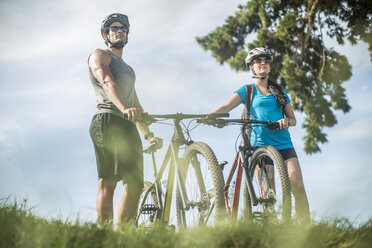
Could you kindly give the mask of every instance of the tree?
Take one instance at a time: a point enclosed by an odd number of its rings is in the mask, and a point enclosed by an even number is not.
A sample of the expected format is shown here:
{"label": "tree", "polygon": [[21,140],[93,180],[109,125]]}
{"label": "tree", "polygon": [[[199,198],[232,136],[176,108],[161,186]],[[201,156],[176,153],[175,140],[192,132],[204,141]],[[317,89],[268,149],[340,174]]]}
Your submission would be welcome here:
{"label": "tree", "polygon": [[[320,152],[319,143],[327,143],[327,136],[323,131],[324,127],[332,127],[337,124],[335,111],[340,110],[346,113],[351,109],[348,103],[342,84],[351,77],[351,66],[345,56],[337,52],[331,47],[326,47],[324,40],[325,35],[336,40],[338,44],[343,45],[347,39],[354,45],[361,41],[368,43],[371,58],[372,60],[372,0],[290,0],[286,1],[276,0],[251,0],[244,6],[240,5],[234,16],[230,16],[226,19],[224,24],[203,37],[197,37],[197,42],[206,50],[211,51],[214,58],[221,64],[226,63],[233,69],[239,71],[248,70],[243,62],[249,49],[260,46],[265,46],[269,48],[275,53],[274,62],[270,78],[276,81],[289,92],[294,109],[304,112],[306,116],[303,126],[307,132],[304,138],[305,146],[304,150],[308,154]],[[252,35],[256,35],[256,39],[248,43],[246,42]]]}

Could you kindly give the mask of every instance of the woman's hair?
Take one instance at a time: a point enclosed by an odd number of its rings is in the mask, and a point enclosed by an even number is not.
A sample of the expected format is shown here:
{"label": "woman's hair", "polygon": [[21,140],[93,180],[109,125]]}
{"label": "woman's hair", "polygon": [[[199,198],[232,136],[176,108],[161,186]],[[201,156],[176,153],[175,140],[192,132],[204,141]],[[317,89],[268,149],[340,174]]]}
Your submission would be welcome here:
{"label": "woman's hair", "polygon": [[275,97],[277,104],[283,108],[286,106],[287,102],[286,103],[286,98],[283,90],[281,86],[274,82],[270,80],[268,80],[268,91]]}

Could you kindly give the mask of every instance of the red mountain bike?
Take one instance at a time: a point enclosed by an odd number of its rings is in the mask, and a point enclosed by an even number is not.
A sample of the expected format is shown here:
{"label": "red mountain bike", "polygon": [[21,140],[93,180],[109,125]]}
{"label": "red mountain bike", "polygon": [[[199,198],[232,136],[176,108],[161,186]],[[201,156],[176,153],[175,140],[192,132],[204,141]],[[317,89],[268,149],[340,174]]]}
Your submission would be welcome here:
{"label": "red mountain bike", "polygon": [[[280,221],[286,221],[290,219],[292,207],[291,202],[291,193],[288,172],[280,153],[272,146],[268,145],[257,147],[250,142],[250,136],[255,130],[251,128],[256,125],[264,125],[270,129],[280,128],[278,122],[243,119],[226,119],[207,118],[197,121],[220,128],[230,125],[241,125],[241,144],[238,148],[237,153],[226,180],[225,181],[224,192],[226,208],[232,219],[237,219],[240,213],[249,220],[253,221],[268,217],[276,219]],[[229,197],[228,193],[233,181],[234,175],[236,175],[232,202],[229,202]],[[245,179],[243,182],[244,186],[243,195],[243,203],[239,204],[243,173]],[[223,168],[226,163],[221,167]]]}

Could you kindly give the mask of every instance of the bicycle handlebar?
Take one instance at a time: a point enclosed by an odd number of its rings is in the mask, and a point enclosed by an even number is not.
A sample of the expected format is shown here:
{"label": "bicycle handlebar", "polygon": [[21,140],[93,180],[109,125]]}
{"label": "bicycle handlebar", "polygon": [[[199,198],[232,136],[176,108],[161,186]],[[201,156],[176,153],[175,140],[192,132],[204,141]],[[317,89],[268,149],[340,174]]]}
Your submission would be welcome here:
{"label": "bicycle handlebar", "polygon": [[[197,119],[197,122],[203,119],[212,119],[214,120],[218,118],[225,117],[229,117],[229,113],[225,113],[199,114],[189,114],[177,113],[175,114],[142,114],[142,118],[139,122],[144,122],[145,124],[150,125],[158,121],[158,119],[167,119],[180,120],[178,121],[185,119]],[[154,143],[149,146],[143,149],[143,152],[146,153],[150,154],[154,152],[159,149],[156,143]],[[125,118],[127,118],[127,115],[124,115]]]}
{"label": "bicycle handlebar", "polygon": [[153,118],[170,119],[180,119],[178,120],[187,119],[193,119],[208,118],[212,118],[229,117],[229,114],[227,113],[208,114],[189,114],[178,113],[174,114],[149,114],[148,116]]}
{"label": "bicycle handlebar", "polygon": [[227,119],[209,118],[205,118],[203,119],[197,120],[198,123],[202,123],[207,125],[211,125],[218,128],[222,128],[230,124],[231,123],[247,125],[250,124],[262,124],[264,125],[271,130],[280,128],[280,124],[278,122],[274,121],[262,121],[258,120],[242,119]]}
{"label": "bicycle handlebar", "polygon": [[189,114],[177,113],[175,114],[148,114],[142,115],[142,119],[141,122],[143,122],[147,124],[147,125],[151,125],[153,123],[158,121],[158,119],[172,119],[176,120],[191,119],[199,119],[197,120],[206,119],[214,119],[224,117],[229,117],[229,113],[205,114]]}

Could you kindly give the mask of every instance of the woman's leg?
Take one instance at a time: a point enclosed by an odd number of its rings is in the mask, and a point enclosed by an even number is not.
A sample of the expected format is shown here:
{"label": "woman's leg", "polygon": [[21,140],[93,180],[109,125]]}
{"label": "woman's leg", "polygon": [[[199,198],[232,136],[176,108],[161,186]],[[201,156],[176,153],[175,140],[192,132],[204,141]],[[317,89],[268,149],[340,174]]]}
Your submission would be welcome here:
{"label": "woman's leg", "polygon": [[295,206],[296,214],[301,223],[306,224],[310,224],[310,213],[308,200],[305,189],[301,170],[298,158],[291,158],[287,160],[286,159],[285,163],[287,167],[292,192],[295,199]]}

